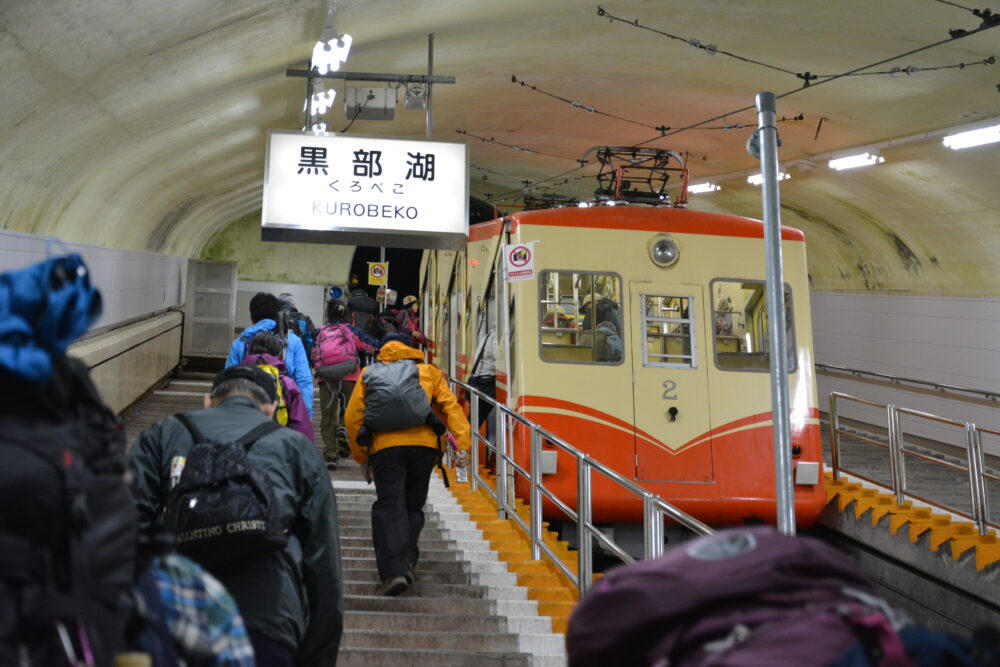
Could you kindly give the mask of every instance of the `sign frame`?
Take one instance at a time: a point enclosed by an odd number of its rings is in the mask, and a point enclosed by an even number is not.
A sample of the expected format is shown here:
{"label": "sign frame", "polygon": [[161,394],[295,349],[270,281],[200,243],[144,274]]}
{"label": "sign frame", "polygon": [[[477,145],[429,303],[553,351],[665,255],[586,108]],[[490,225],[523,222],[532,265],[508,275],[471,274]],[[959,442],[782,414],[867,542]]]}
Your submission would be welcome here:
{"label": "sign frame", "polygon": [[[462,250],[468,241],[470,184],[469,179],[469,147],[467,142],[447,142],[423,138],[402,138],[370,135],[284,130],[268,130],[265,151],[261,224],[261,240],[266,241],[315,243],[341,245],[354,245],[428,249]],[[272,135],[293,135],[299,137],[331,138],[340,136],[350,139],[431,144],[446,144],[462,149],[464,175],[461,185],[461,231],[429,231],[416,228],[400,228],[380,229],[339,224],[317,229],[302,225],[268,220],[272,181],[270,172]]]}

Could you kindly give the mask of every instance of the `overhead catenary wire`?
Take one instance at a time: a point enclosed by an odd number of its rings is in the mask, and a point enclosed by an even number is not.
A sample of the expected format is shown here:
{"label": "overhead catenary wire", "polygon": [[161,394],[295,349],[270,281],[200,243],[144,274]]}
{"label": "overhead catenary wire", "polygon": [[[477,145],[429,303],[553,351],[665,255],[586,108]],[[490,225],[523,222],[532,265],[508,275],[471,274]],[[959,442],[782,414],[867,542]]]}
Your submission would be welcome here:
{"label": "overhead catenary wire", "polygon": [[[612,22],[619,22],[682,42],[711,54],[720,54],[741,61],[795,76],[803,81],[802,86],[808,87],[818,80],[848,76],[895,75],[902,73],[910,74],[920,71],[929,71],[958,68],[963,70],[965,66],[993,64],[996,60],[992,57],[979,61],[950,65],[919,67],[910,66],[877,72],[856,72],[836,74],[814,74],[808,71],[799,72],[743,56],[721,49],[711,44],[703,44],[700,40],[686,38],[643,25],[636,19],[631,21],[612,15],[599,6],[596,13],[600,16],[606,17]],[[976,10],[956,5],[954,6],[967,10],[984,19],[983,26],[1000,19],[992,14],[990,10]],[[968,31],[961,30],[952,32],[952,37],[963,36]]]}
{"label": "overhead catenary wire", "polygon": [[[980,27],[960,34],[954,34],[949,37],[876,62],[853,69],[838,75],[823,79],[807,87],[801,87],[776,95],[776,99],[780,99],[827,84],[850,75],[875,67],[961,39],[971,36],[995,27],[1000,23],[990,23],[986,25],[985,21]],[[704,120],[640,142],[634,146],[640,146],[686,131],[741,113],[755,109],[755,105],[749,105]]]}
{"label": "overhead catenary wire", "polygon": [[665,125],[655,126],[601,111],[592,106],[583,104],[582,102],[568,99],[560,96],[518,79],[515,75],[511,75],[511,82],[530,89],[536,92],[569,104],[574,108],[578,108],[590,113],[637,125],[662,132],[668,131],[670,127]]}
{"label": "overhead catenary wire", "polygon": [[530,154],[536,154],[579,162],[581,161],[577,159],[550,153],[529,148],[506,143],[498,140],[492,137],[485,137],[477,135],[459,128],[456,132],[479,140],[483,142],[491,143],[513,149],[513,150]]}

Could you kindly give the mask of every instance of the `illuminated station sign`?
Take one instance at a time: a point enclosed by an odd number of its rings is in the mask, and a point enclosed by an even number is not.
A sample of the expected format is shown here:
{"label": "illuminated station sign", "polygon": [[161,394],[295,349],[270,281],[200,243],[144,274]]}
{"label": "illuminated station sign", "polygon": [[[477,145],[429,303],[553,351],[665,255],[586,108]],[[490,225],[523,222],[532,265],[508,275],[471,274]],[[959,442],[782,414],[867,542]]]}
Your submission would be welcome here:
{"label": "illuminated station sign", "polygon": [[462,249],[468,238],[469,204],[467,146],[463,143],[389,139],[369,136],[283,131],[269,131],[265,165],[262,227],[262,240],[395,247],[451,249]]}

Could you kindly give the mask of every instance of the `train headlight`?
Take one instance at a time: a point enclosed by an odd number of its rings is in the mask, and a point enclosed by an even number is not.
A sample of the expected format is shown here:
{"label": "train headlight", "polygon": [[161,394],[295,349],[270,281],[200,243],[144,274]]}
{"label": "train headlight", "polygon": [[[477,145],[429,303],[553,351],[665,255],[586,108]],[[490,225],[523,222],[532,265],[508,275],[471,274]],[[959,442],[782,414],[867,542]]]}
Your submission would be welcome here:
{"label": "train headlight", "polygon": [[679,257],[679,249],[674,239],[661,237],[654,240],[649,247],[649,253],[652,260],[657,266],[666,268],[676,263]]}

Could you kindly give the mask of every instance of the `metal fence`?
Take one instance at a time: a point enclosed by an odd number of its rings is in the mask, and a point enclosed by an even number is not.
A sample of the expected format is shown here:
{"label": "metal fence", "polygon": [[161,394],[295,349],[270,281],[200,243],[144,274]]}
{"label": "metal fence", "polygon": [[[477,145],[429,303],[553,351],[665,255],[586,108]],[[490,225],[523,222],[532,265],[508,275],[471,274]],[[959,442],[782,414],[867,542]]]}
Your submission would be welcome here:
{"label": "metal fence", "polygon": [[[935,415],[892,405],[873,402],[838,392],[831,392],[829,404],[829,413],[831,428],[831,457],[834,479],[839,479],[842,471],[878,485],[883,485],[860,471],[849,469],[842,464],[841,436],[846,436],[888,450],[890,485],[897,503],[903,504],[909,497],[972,520],[981,535],[989,534],[991,528],[1000,528],[1000,524],[991,520],[987,487],[989,481],[1000,482],[1000,477],[985,469],[982,447],[982,433],[1000,436],[1000,431],[981,427],[971,422],[959,422]],[[934,499],[919,495],[908,489],[906,474],[907,457],[962,473],[967,474],[972,513]],[[900,415],[910,416],[918,420],[926,420],[947,426],[964,429],[966,465],[957,464],[927,455],[904,446],[904,434],[900,422]],[[841,428],[838,401],[884,409],[886,418],[885,427],[888,433],[888,444]]]}
{"label": "metal fence", "polygon": [[[636,560],[592,523],[592,477],[595,472],[613,481],[642,500],[643,510],[644,558],[653,558],[662,555],[664,544],[664,516],[700,535],[714,533],[710,527],[682,511],[502,404],[461,381],[450,379],[451,388],[462,387],[470,401],[470,422],[472,426],[472,441],[469,479],[472,490],[482,488],[496,501],[499,518],[511,518],[530,536],[531,558],[538,561],[544,553],[573,583],[581,596],[589,589],[594,575],[592,553],[595,540],[627,564]],[[578,540],[578,568],[574,573],[543,539],[542,520],[543,495],[576,524]],[[571,508],[544,485],[541,472],[541,447],[543,439],[575,462],[577,474],[577,508]],[[517,423],[527,428],[530,435],[530,452],[529,471],[525,469],[513,459],[513,432]],[[529,482],[529,520],[525,521],[517,512],[513,496],[514,483],[519,475]],[[493,454],[496,465],[495,488],[491,488],[479,473],[479,444]],[[479,414],[484,402],[494,407],[496,428],[492,441],[478,432]]]}

